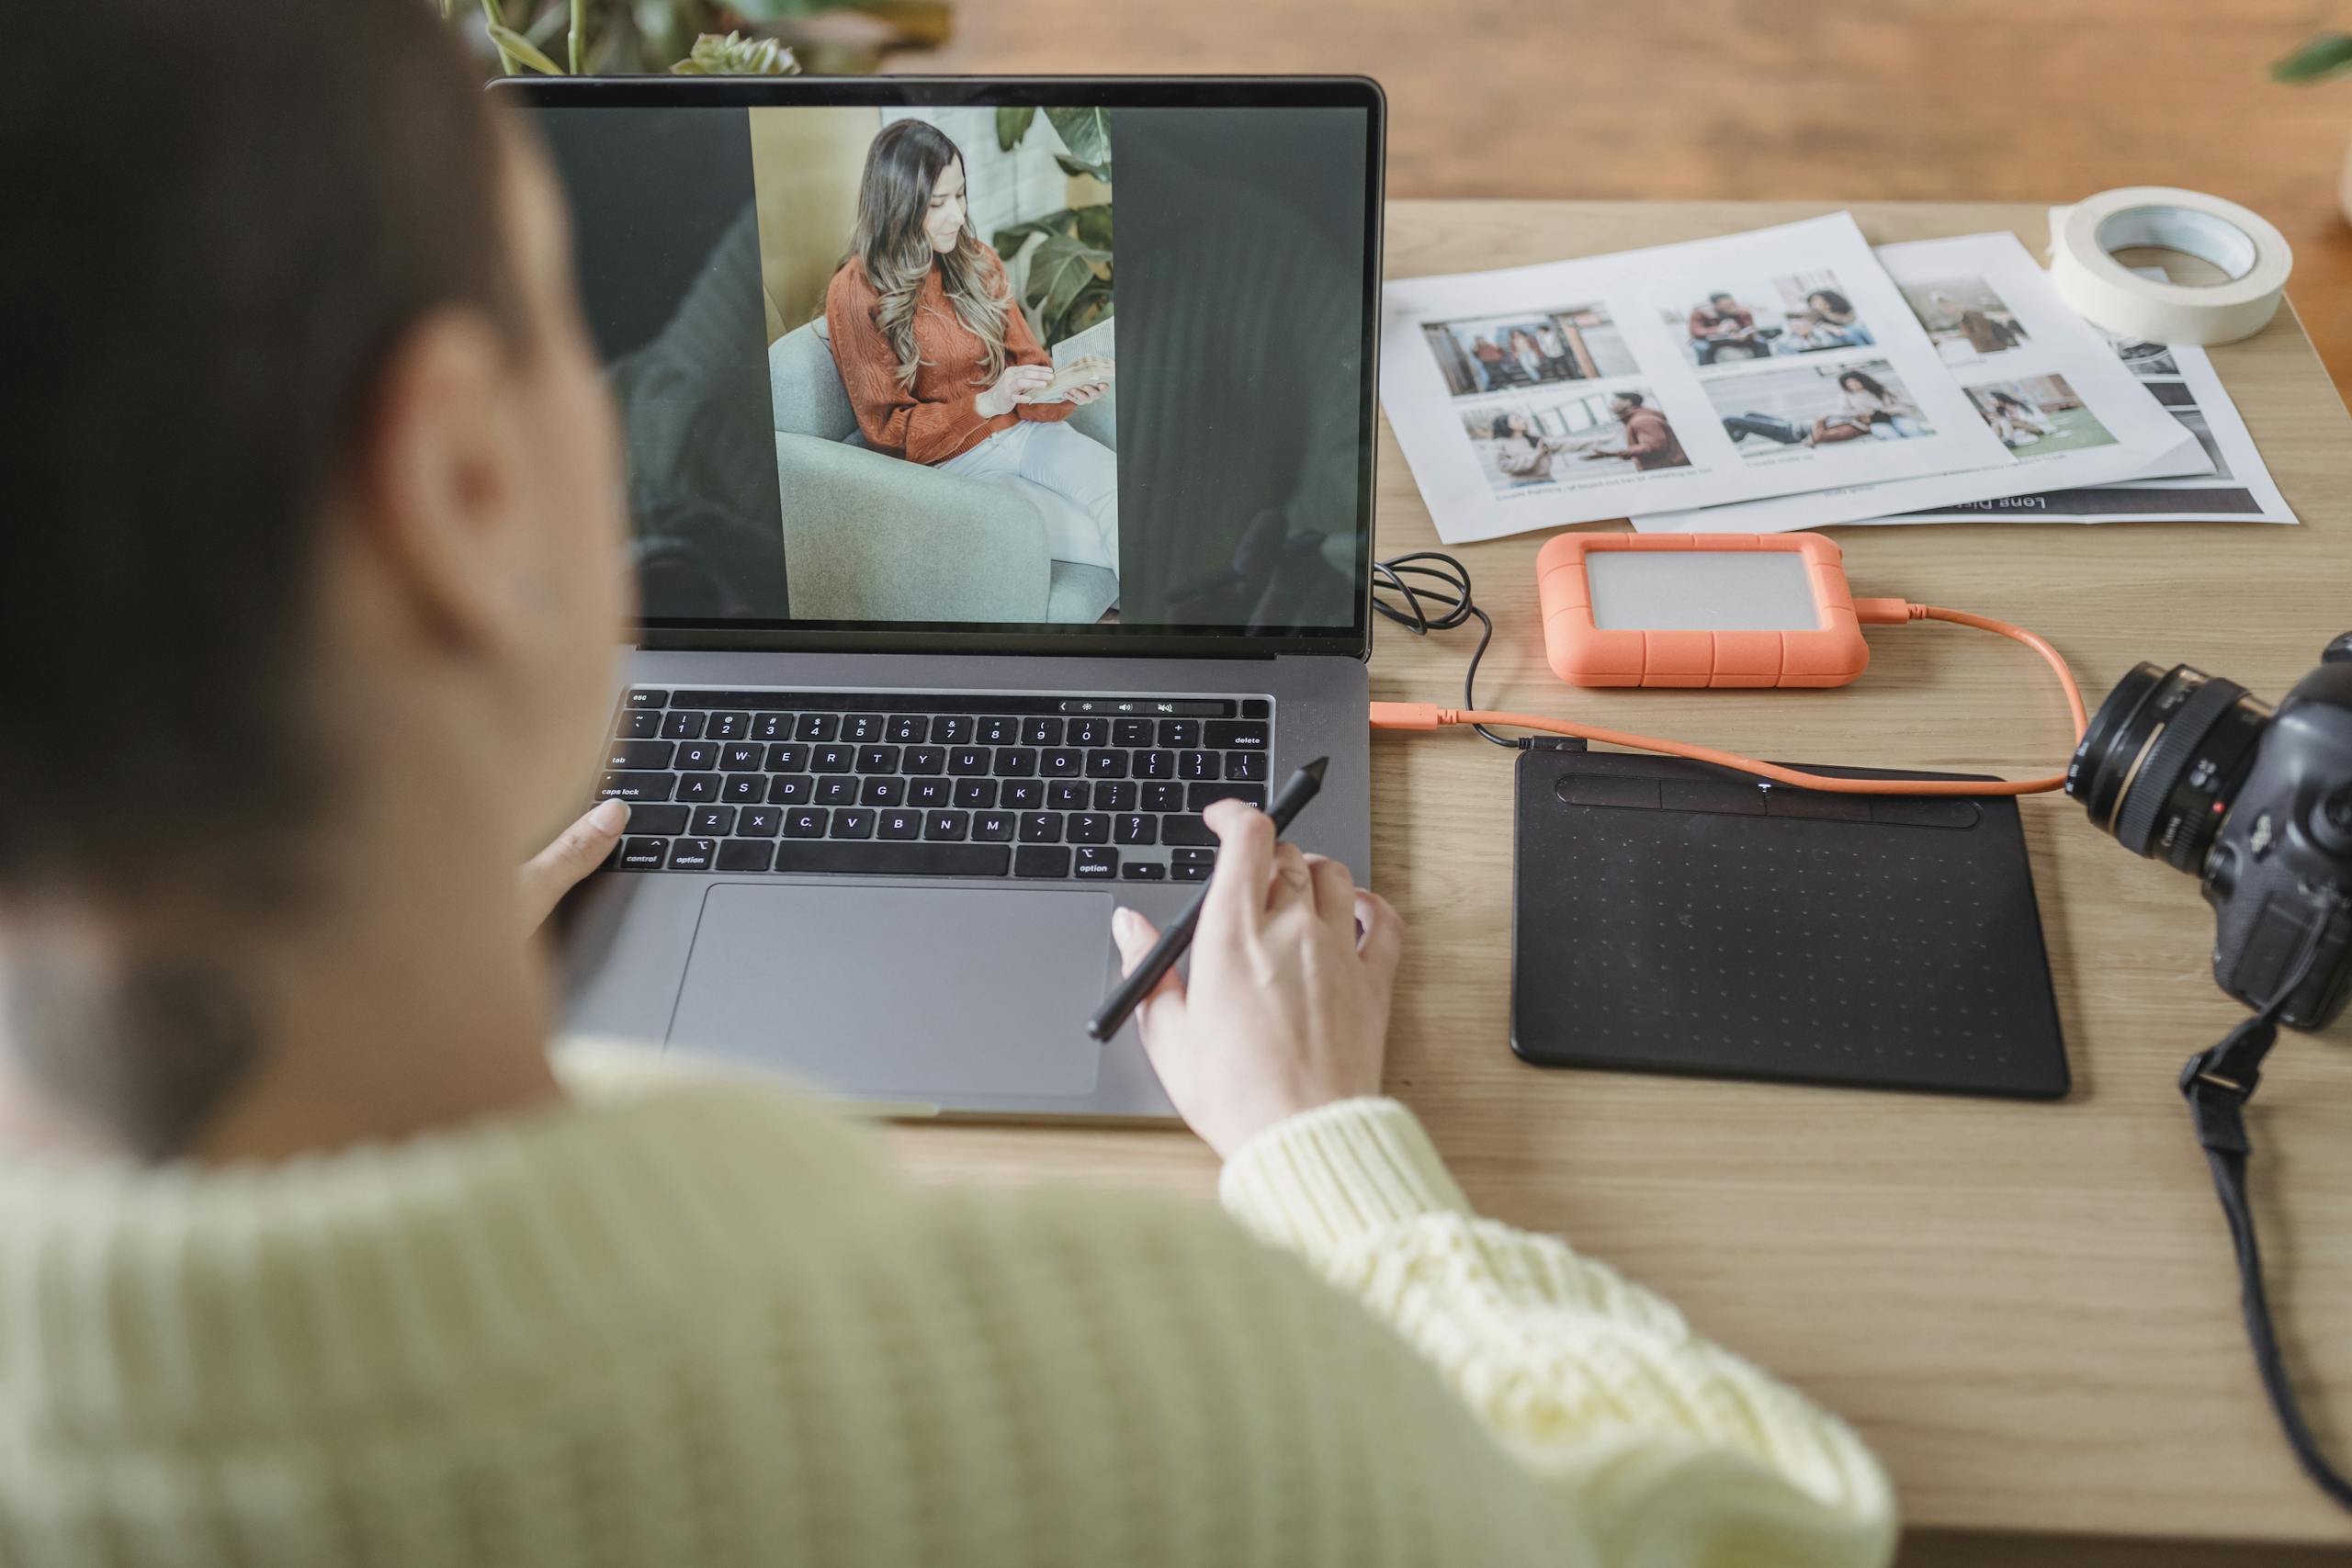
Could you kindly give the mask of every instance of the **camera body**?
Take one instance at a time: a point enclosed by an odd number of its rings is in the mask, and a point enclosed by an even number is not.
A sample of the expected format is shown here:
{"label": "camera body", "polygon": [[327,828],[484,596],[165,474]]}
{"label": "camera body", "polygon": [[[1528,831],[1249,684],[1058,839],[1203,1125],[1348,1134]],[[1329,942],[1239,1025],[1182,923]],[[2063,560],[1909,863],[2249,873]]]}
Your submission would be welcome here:
{"label": "camera body", "polygon": [[2322,1029],[2342,1012],[2352,987],[2352,634],[2330,645],[2323,663],[2298,683],[2275,711],[2239,686],[2183,665],[2164,671],[2143,661],[2128,673],[2101,705],[2068,770],[2066,792],[2126,848],[2197,876],[2216,916],[2214,977],[2224,990],[2256,1010],[2275,1008],[2278,1021],[2297,1029]]}

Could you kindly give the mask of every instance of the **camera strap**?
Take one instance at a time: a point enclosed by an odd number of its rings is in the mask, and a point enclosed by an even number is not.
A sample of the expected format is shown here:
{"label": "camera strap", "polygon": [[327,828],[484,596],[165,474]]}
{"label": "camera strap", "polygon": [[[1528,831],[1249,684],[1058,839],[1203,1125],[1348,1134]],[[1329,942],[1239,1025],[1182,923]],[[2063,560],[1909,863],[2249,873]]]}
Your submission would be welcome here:
{"label": "camera strap", "polygon": [[2179,1085],[2190,1107],[2196,1135],[2203,1149],[2232,1236],[2241,1284],[2242,1311],[2259,1376],[2275,1415],[2300,1464],[2314,1483],[2339,1506],[2352,1511],[2352,1482],[2328,1462],[2305,1422],[2285,1370],[2267,1295],[2248,1187],[2248,1166],[2252,1150],[2243,1110],[2259,1084],[2260,1065],[2277,1039],[2276,1005],[2244,1021],[2218,1044],[2188,1059]]}

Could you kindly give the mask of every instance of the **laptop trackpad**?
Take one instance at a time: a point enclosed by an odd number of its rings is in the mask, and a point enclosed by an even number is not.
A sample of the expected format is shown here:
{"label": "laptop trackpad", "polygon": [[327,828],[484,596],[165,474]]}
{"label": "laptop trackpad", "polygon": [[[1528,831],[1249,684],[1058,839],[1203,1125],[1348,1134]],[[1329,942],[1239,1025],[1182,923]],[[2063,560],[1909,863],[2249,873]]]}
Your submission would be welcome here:
{"label": "laptop trackpad", "polygon": [[1111,895],[1013,887],[978,889],[721,883],[708,890],[667,1039],[681,1046],[788,1070],[834,1092],[917,1100],[946,1096],[1083,1096],[1094,1088],[1102,1048],[1084,1034],[1084,1022],[1103,994],[1109,970]]}

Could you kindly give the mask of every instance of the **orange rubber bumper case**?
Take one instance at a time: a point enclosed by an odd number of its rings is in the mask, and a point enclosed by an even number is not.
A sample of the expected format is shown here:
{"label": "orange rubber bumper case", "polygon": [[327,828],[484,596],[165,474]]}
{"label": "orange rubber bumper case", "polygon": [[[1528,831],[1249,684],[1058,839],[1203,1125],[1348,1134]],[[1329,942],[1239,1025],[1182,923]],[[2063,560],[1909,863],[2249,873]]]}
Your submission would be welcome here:
{"label": "orange rubber bumper case", "polygon": [[[1720,688],[1833,687],[1849,683],[1868,667],[1869,652],[1836,543],[1820,535],[1563,534],[1550,539],[1538,555],[1539,599],[1549,665],[1562,680],[1577,686],[1712,687]],[[1815,629],[1651,628],[1599,626],[1588,567],[1594,554],[1617,551],[1752,553],[1788,553],[1800,557],[1819,619]]]}

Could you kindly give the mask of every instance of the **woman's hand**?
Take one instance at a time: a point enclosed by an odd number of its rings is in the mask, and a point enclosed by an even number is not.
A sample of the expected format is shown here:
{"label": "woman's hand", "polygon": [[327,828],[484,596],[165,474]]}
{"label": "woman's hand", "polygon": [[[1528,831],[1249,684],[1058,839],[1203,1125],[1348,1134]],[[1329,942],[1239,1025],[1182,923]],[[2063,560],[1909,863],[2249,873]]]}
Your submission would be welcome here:
{"label": "woman's hand", "polygon": [[1055,373],[1050,367],[1039,365],[1010,365],[991,387],[978,394],[976,400],[977,411],[985,418],[994,418],[1010,412],[1051,383]]}
{"label": "woman's hand", "polygon": [[619,800],[605,800],[570,825],[552,843],[523,865],[519,874],[524,936],[537,931],[567,892],[600,865],[622,835],[628,820],[628,807]]}
{"label": "woman's hand", "polygon": [[1085,406],[1107,392],[1109,384],[1105,382],[1091,382],[1071,387],[1066,394],[1066,400],[1075,406]]}
{"label": "woman's hand", "polygon": [[[1229,1156],[1259,1132],[1297,1112],[1379,1091],[1394,979],[1401,946],[1402,922],[1385,899],[1355,886],[1344,865],[1276,841],[1271,818],[1237,802],[1213,804],[1205,817],[1223,842],[1192,950],[1189,980],[1172,971],[1138,1007],[1136,1017],[1145,1047],[1170,1099],[1189,1124],[1222,1156]],[[1158,935],[1143,917],[1123,908],[1114,919],[1114,934],[1127,970],[1140,962]]]}

